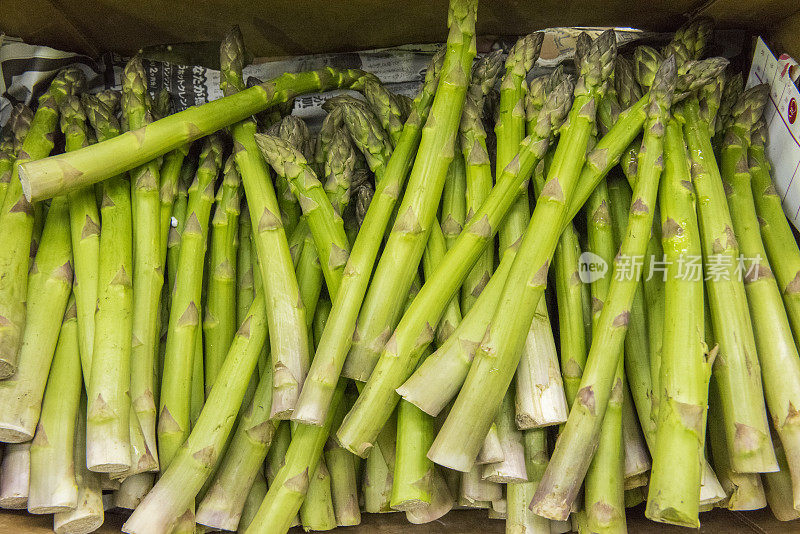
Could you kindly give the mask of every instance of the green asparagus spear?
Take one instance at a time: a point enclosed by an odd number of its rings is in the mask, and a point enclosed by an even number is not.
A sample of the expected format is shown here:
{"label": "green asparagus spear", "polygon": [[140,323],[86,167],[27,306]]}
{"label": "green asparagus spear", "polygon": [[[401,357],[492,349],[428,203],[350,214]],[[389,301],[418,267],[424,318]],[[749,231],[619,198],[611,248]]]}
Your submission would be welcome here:
{"label": "green asparagus spear", "polygon": [[[280,210],[268,169],[254,138],[256,127],[252,120],[243,120],[232,127],[234,142],[234,156],[248,202],[253,234],[266,298],[270,303],[267,310],[273,370],[273,401],[271,407],[273,417],[287,418],[293,411],[309,365],[307,324],[292,263],[285,231],[280,218]],[[244,90],[241,71],[242,62],[237,51],[242,50],[241,35],[234,31],[228,34],[221,46],[221,70],[225,80],[224,91],[233,98],[247,93],[254,88]],[[355,83],[355,79],[348,79],[345,83]]]}
{"label": "green asparagus spear", "polygon": [[665,157],[664,179],[660,193],[662,243],[668,265],[666,276],[663,332],[664,340],[660,369],[659,413],[646,515],[653,520],[697,528],[705,438],[705,418],[712,361],[706,357],[703,310],[704,300],[702,270],[690,276],[680,268],[690,257],[701,257],[700,236],[688,156],[680,122],[672,118],[666,125],[664,153]]}
{"label": "green asparagus spear", "polygon": [[86,466],[86,408],[87,402],[86,395],[81,393],[79,407],[76,415],[74,445],[74,455],[75,477],[78,489],[77,506],[71,510],[54,514],[53,529],[57,534],[69,534],[87,532],[92,532],[100,528],[104,521],[104,509],[101,485],[101,474],[89,471]]}
{"label": "green asparagus spear", "polygon": [[[154,379],[150,376],[154,372],[160,333],[158,314],[162,286],[164,279],[160,240],[161,228],[159,189],[161,159],[155,159],[130,171],[131,191],[131,207],[133,219],[133,303],[131,360],[132,364],[131,376],[136,385],[135,399],[139,404],[145,418],[147,432],[146,439],[155,455],[156,446],[154,403],[141,396]],[[126,64],[123,75],[122,109],[128,129],[135,130],[152,122],[145,71],[140,57],[136,56]],[[151,404],[142,409],[142,405]]]}
{"label": "green asparagus spear", "polygon": [[723,140],[720,170],[724,182],[734,231],[740,249],[744,283],[762,376],[764,392],[774,428],[781,441],[786,460],[793,474],[793,487],[798,487],[796,505],[800,508],[800,432],[792,406],[800,403],[800,359],[777,283],[769,262],[759,229],[758,217],[755,208],[747,155],[751,132],[760,118],[769,93],[769,86],[765,84],[745,90],[732,110],[730,124]]}
{"label": "green asparagus spear", "polygon": [[698,212],[702,242],[703,258],[706,268],[706,285],[715,335],[719,345],[719,355],[713,369],[718,384],[731,464],[735,470],[742,473],[771,471],[777,468],[769,434],[756,346],[743,281],[736,276],[737,263],[740,250],[736,238],[718,166],[713,156],[709,131],[699,112],[700,104],[696,97],[690,97],[683,103],[683,113],[685,118],[684,133],[691,157],[692,179],[699,199]]}
{"label": "green asparagus spear", "polygon": [[95,183],[148,162],[168,152],[225,127],[246,119],[255,113],[288,101],[298,95],[340,88],[360,89],[364,82],[374,76],[363,71],[352,69],[323,68],[319,70],[282,75],[245,90],[240,73],[234,92],[221,99],[171,115],[142,128],[69,155],[59,155],[35,165],[27,165],[21,168],[20,180],[29,200],[41,200]]}
{"label": "green asparagus spear", "polygon": [[234,165],[233,158],[229,157],[225,165],[222,184],[218,191],[212,220],[209,282],[203,324],[204,342],[205,346],[204,373],[206,396],[210,391],[223,364],[236,330],[236,294],[237,250],[240,206],[239,175]]}
{"label": "green asparagus spear", "polygon": [[39,416],[48,373],[53,358],[60,327],[59,315],[63,318],[73,281],[72,252],[69,230],[68,201],[65,196],[53,201],[48,213],[40,246],[32,263],[27,288],[28,294],[26,306],[27,312],[26,324],[19,351],[17,370],[10,378],[0,382],[0,404],[3,408],[0,418],[0,440],[7,442],[20,442],[32,439]]}
{"label": "green asparagus spear", "polygon": [[182,231],[176,281],[172,293],[169,329],[167,339],[160,399],[158,435],[161,468],[167,467],[188,435],[190,427],[190,393],[197,336],[200,328],[200,296],[203,276],[204,258],[209,219],[214,197],[214,184],[221,166],[221,138],[211,136],[204,145],[195,179],[190,189],[185,226]]}
{"label": "green asparagus spear", "polygon": [[28,506],[29,513],[39,514],[65,512],[76,507],[78,503],[78,490],[75,474],[73,447],[75,425],[82,388],[75,301],[73,297],[67,306],[42,405],[42,410],[30,451],[31,473]]}
{"label": "green asparagus spear", "polygon": [[[459,133],[461,149],[466,167],[466,221],[470,220],[489,195],[493,184],[491,164],[486,146],[486,134],[482,122],[485,94],[493,88],[501,66],[501,57],[499,51],[482,57],[474,67],[463,110]],[[461,306],[465,313],[470,309],[490,278],[494,267],[494,247],[488,246],[462,284]]]}
{"label": "green asparagus spear", "polygon": [[800,288],[798,284],[800,269],[800,254],[790,224],[783,211],[781,200],[770,175],[770,165],[765,153],[766,135],[766,126],[762,121],[752,134],[749,152],[749,163],[752,180],[753,196],[756,207],[762,240],[765,247],[770,265],[778,283],[795,340],[800,339]]}
{"label": "green asparagus spear", "polygon": [[[0,223],[4,236],[4,245],[0,251],[0,380],[14,374],[26,321],[26,300],[28,278],[29,254],[33,230],[33,205],[24,197],[19,176],[19,166],[26,162],[46,157],[53,148],[54,134],[57,128],[58,108],[69,95],[79,93],[85,84],[85,77],[79,68],[68,68],[58,72],[48,91],[39,99],[39,105],[17,154],[16,161],[0,212]],[[27,307],[30,311],[31,302]]]}
{"label": "green asparagus spear", "polygon": [[[586,475],[585,486],[585,499],[586,521],[592,532],[612,532],[625,531],[624,491],[625,461],[624,430],[623,403],[631,398],[624,396],[624,377],[622,355],[618,355],[619,360],[614,379],[614,384],[598,439],[598,446]],[[610,207],[612,201],[606,183],[600,183],[590,199],[588,214],[588,250],[595,254],[609,265],[613,263],[616,247],[613,228],[615,222]],[[611,280],[610,273],[605,273],[591,283],[593,322],[592,329],[596,328],[606,301]]]}
{"label": "green asparagus spear", "polygon": [[[505,65],[505,73],[501,81],[499,106],[495,132],[497,140],[497,151],[495,165],[495,175],[499,177],[514,157],[520,143],[525,136],[525,122],[526,118],[525,101],[526,84],[525,77],[539,56],[544,35],[540,32],[535,32],[519,39],[509,52]],[[528,203],[527,192],[523,191],[516,200],[505,219],[499,235],[499,251],[503,252],[523,234],[530,216],[530,209]]]}

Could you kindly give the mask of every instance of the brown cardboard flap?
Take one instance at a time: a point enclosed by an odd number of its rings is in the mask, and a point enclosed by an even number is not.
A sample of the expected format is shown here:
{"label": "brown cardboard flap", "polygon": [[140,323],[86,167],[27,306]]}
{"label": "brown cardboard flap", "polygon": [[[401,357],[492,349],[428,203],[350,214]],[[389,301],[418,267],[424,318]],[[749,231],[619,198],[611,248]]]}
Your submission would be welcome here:
{"label": "brown cardboard flap", "polygon": [[[257,56],[266,57],[365,49],[401,44],[444,41],[447,0],[416,1],[406,0],[354,0],[330,2],[286,0],[259,1],[203,0],[138,1],[84,0],[75,3],[58,0],[3,0],[0,10],[0,30],[30,42],[95,55],[103,50],[129,54],[144,46],[172,43],[207,41],[220,39],[233,23],[240,24],[249,49]],[[700,12],[713,16],[723,27],[771,28],[800,9],[796,0],[607,0],[589,2],[554,0],[482,0],[479,7],[478,30],[483,35],[516,35],[547,27],[566,26],[626,26],[657,30],[673,29],[690,14]]]}

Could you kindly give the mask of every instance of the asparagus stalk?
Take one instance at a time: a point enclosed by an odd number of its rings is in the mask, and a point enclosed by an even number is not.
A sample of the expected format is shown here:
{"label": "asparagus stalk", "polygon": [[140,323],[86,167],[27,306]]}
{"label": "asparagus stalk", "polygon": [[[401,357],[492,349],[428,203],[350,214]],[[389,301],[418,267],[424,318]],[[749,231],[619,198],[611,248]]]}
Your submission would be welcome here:
{"label": "asparagus stalk", "polygon": [[262,472],[258,471],[255,479],[248,493],[237,530],[238,532],[242,532],[247,529],[256,513],[258,508],[267,492],[267,482]]}
{"label": "asparagus stalk", "polygon": [[483,467],[482,477],[490,481],[511,484],[516,484],[528,481],[525,466],[525,458],[522,432],[516,426],[514,404],[515,400],[514,389],[509,388],[502,400],[501,405],[495,418],[498,434],[503,452],[503,460],[499,462],[488,464]]}
{"label": "asparagus stalk", "polygon": [[[709,406],[708,431],[714,469],[728,498],[718,505],[735,511],[754,510],[764,508],[767,504],[761,477],[758,473],[741,473],[734,470],[723,417],[720,417],[722,410],[721,392],[717,383],[716,375],[711,380],[709,391]],[[706,336],[708,344],[708,333]]]}
{"label": "asparagus stalk", "polygon": [[[555,253],[557,294],[562,364],[566,393],[559,376],[560,372],[547,307],[544,300],[539,301],[517,371],[517,416],[519,428],[528,428],[567,421],[567,404],[572,402],[581,370],[585,362],[587,337],[582,310],[584,305],[583,286],[577,272],[580,249],[572,224],[570,222],[562,234]],[[540,77],[532,82],[527,101],[527,112],[531,114],[542,108],[542,101],[563,76],[562,70],[557,68],[549,78]],[[540,195],[555,152],[552,147],[534,171],[533,183],[536,196]],[[528,414],[523,403],[529,399],[537,399],[539,406]],[[537,119],[529,115],[527,125],[529,129],[536,127]],[[539,371],[530,382],[526,378],[530,369],[535,369]]]}
{"label": "asparagus stalk", "polygon": [[455,504],[453,496],[446,480],[439,469],[435,465],[431,482],[431,503],[426,506],[412,510],[406,511],[406,519],[413,524],[418,524],[429,523],[438,520],[450,511]]}
{"label": "asparagus stalk", "polygon": [[267,480],[269,486],[271,486],[278,474],[281,468],[285,465],[286,453],[291,442],[291,423],[281,421],[277,427],[274,435],[272,444],[267,452],[266,463],[264,469]]}
{"label": "asparagus stalk", "polygon": [[661,393],[660,380],[660,370],[663,347],[663,336],[665,289],[663,269],[664,254],[661,242],[661,231],[658,220],[652,229],[643,267],[647,276],[643,277],[642,287],[646,334],[641,337],[648,341],[649,367],[651,388],[653,393],[651,403],[651,420],[657,421]]}
{"label": "asparagus stalk", "polygon": [[317,250],[305,219],[297,225],[293,235],[290,239],[290,243],[294,241],[300,241],[299,253],[296,253],[296,274],[301,300],[306,311],[306,322],[309,329],[313,321],[313,317],[323,284],[323,275]]}
{"label": "asparagus stalk", "polygon": [[32,439],[41,413],[41,404],[51,363],[54,356],[60,328],[59,315],[63,318],[72,286],[73,275],[71,243],[69,233],[68,201],[64,196],[52,202],[42,236],[42,243],[31,266],[31,272],[27,286],[27,316],[16,371],[12,377],[0,382],[0,404],[3,408],[0,418],[0,440],[7,442],[20,442]]}
{"label": "asparagus stalk", "polygon": [[[129,362],[130,346],[131,281],[128,274],[131,270],[131,208],[128,182],[122,177],[117,177],[101,187],[101,218],[107,221],[107,231],[101,230],[98,254],[100,262],[96,268],[96,275],[99,285],[97,309],[91,315],[95,327],[91,358],[81,363],[85,366],[84,380],[87,385],[87,394],[92,391],[107,395],[123,393],[108,405],[118,412],[105,410],[95,402],[91,407],[100,409],[92,414],[93,421],[87,424],[86,434],[87,454],[84,461],[89,469],[99,465],[101,470],[105,469],[117,472],[125,471],[131,464],[131,459],[130,444],[133,427],[139,428],[138,422],[129,420],[131,412],[130,401],[126,399],[129,379],[125,375],[130,371],[120,368],[120,362]],[[119,135],[119,126],[114,115],[114,111],[96,97],[84,94],[81,104],[100,141]],[[104,379],[101,384],[93,384],[90,377],[97,367]],[[109,375],[117,377],[118,383],[114,385],[105,381]],[[110,361],[96,361],[95,353]],[[125,415],[117,403],[125,404]],[[99,430],[100,436],[90,434]],[[111,440],[102,441],[103,435]],[[102,391],[106,386],[110,390]]]}
{"label": "asparagus stalk", "polygon": [[[624,500],[626,456],[624,426],[626,422],[623,414],[625,400],[625,392],[622,356],[619,355],[612,390],[599,434],[597,449],[586,474],[585,487],[585,504],[587,528],[592,532],[617,532],[626,530]],[[614,235],[615,217],[610,207],[612,199],[605,183],[600,183],[590,198],[588,209],[588,249],[608,264],[612,264],[616,249]],[[592,329],[596,330],[608,296],[611,278],[603,274],[591,282],[593,322]],[[574,389],[576,397],[580,390]]]}
{"label": "asparagus stalk", "polygon": [[[470,468],[502,398],[510,383],[519,360],[531,320],[546,283],[548,266],[558,239],[555,232],[526,231],[512,265],[497,308],[454,406],[428,454],[436,463],[463,471]],[[583,61],[567,128],[562,133],[546,183],[540,195],[529,225],[530,229],[555,224],[558,231],[566,218],[567,205],[583,165],[589,138],[594,125],[596,101],[603,95],[605,81],[611,70],[616,49],[614,32],[610,31],[597,38]],[[480,386],[480,394],[474,391]]]}
{"label": "asparagus stalk", "polygon": [[[132,315],[132,238],[131,203],[128,183],[122,176],[102,184],[100,209],[102,221],[98,273],[98,302],[95,317],[95,333],[91,372],[89,380],[87,418],[87,465],[90,470],[101,472],[122,472],[131,467],[130,419],[131,408],[129,395]],[[110,114],[107,123],[101,126],[98,121],[103,119],[95,118],[95,128],[115,129]]]}
{"label": "asparagus stalk", "polygon": [[64,317],[42,405],[42,410],[30,451],[30,484],[27,508],[30,513],[43,514],[65,512],[76,508],[78,503],[78,488],[75,475],[74,448],[75,425],[82,388],[81,370],[78,346],[77,315],[74,297],[68,304]]}
{"label": "asparagus stalk", "polygon": [[[304,309],[299,297],[299,291],[278,204],[266,164],[255,141],[256,126],[252,120],[243,120],[232,127],[234,142],[234,160],[239,171],[248,203],[253,233],[265,294],[270,303],[267,307],[268,328],[272,350],[273,386],[272,417],[287,418],[294,409],[308,366],[308,336]],[[231,31],[221,46],[221,70],[225,83],[222,89],[233,98],[247,93],[254,88],[245,90],[241,72],[242,60],[238,50],[243,50],[240,34]],[[348,77],[340,78],[338,85],[349,85],[361,79]],[[248,116],[243,114],[239,120]]]}
{"label": "asparagus stalk", "polygon": [[173,209],[176,199],[180,198],[179,192],[183,182],[190,182],[193,175],[193,167],[190,161],[186,161],[191,146],[187,144],[166,154],[160,170],[161,184],[159,193],[160,205],[160,230],[159,241],[161,257],[161,265],[165,267],[169,241],[169,232],[171,227]]}
{"label": "asparagus stalk", "polygon": [[517,484],[508,484],[507,489],[507,511],[506,534],[547,534],[555,524],[544,517],[534,514],[529,508],[529,504],[547,464],[548,455],[547,444],[547,434],[543,429],[524,430],[523,439],[525,458],[525,464],[528,482]]}
{"label": "asparagus stalk", "polygon": [[[540,32],[535,32],[519,39],[509,52],[505,65],[505,73],[501,81],[500,98],[497,121],[495,125],[495,133],[497,140],[497,149],[495,165],[495,175],[500,176],[516,154],[520,143],[525,136],[526,113],[525,106],[525,96],[526,90],[525,77],[539,56],[544,35]],[[523,191],[517,198],[505,219],[499,237],[499,249],[502,253],[524,233],[530,216],[527,192]]]}
{"label": "asparagus stalk", "polygon": [[[482,122],[485,95],[493,88],[501,67],[501,54],[497,51],[480,59],[473,68],[472,76],[463,108],[459,132],[462,152],[466,167],[466,221],[470,220],[489,195],[493,186],[492,179],[491,163],[486,145],[486,134]],[[461,305],[463,313],[468,312],[488,282],[494,267],[494,247],[488,246],[478,260],[472,270],[466,277],[462,286]],[[532,129],[527,135],[533,134]]]}
{"label": "asparagus stalk", "polygon": [[222,184],[217,193],[214,215],[212,219],[210,272],[203,325],[205,348],[204,372],[206,396],[210,391],[222,366],[236,331],[236,292],[237,250],[240,206],[239,175],[234,165],[233,158],[229,157],[225,165]]}
{"label": "asparagus stalk", "polygon": [[2,462],[0,466],[0,508],[11,509],[26,509],[29,494],[30,472],[30,453],[31,441],[20,443],[7,443],[4,448]]}
{"label": "asparagus stalk", "polygon": [[72,510],[56,513],[53,519],[53,530],[58,534],[87,534],[100,528],[104,521],[104,511],[101,484],[101,475],[88,470],[86,466],[86,396],[81,391],[80,395],[79,406],[76,416],[73,452],[74,460],[75,479],[77,486],[77,506]]}
{"label": "asparagus stalk", "polygon": [[800,429],[795,421],[793,405],[800,403],[800,360],[778,285],[771,269],[759,230],[759,223],[754,203],[747,154],[751,132],[762,115],[763,107],[768,97],[768,85],[759,85],[744,92],[732,111],[731,120],[721,148],[721,173],[724,179],[733,228],[743,257],[744,283],[764,385],[764,392],[774,428],[781,441],[784,454],[797,489],[796,507],[800,508]]}
{"label": "asparagus stalk", "polygon": [[362,491],[364,495],[364,512],[369,513],[392,513],[391,500],[395,467],[390,454],[394,452],[391,447],[388,454],[384,455],[384,451],[379,445],[371,451],[364,464],[364,472],[362,486]]}
{"label": "asparagus stalk", "polygon": [[473,469],[468,472],[462,474],[461,478],[460,495],[459,504],[463,506],[477,508],[484,507],[480,504],[501,499],[503,494],[503,489],[501,483],[485,480],[482,476],[483,466],[476,465]]}
{"label": "asparagus stalk", "polygon": [[158,157],[227,126],[235,124],[260,111],[288,101],[301,94],[344,88],[359,89],[372,75],[356,69],[337,69],[328,67],[318,70],[283,75],[246,89],[243,82],[235,88],[239,91],[222,98],[169,116],[141,128],[74,153],[55,156],[34,165],[26,165],[20,172],[20,180],[27,199],[34,201],[45,199],[93,184],[146,163]]}
{"label": "asparagus stalk", "polygon": [[155,475],[152,473],[139,473],[139,474],[127,477],[122,481],[120,486],[114,493],[114,506],[118,508],[133,510],[139,505],[146,495],[153,487],[155,480]]}
{"label": "asparagus stalk", "polygon": [[[167,269],[168,297],[167,302],[171,304],[172,296],[172,292],[175,286],[175,281],[177,277],[181,237],[186,219],[186,212],[188,201],[188,189],[196,173],[196,166],[190,166],[186,172],[192,171],[190,179],[180,182],[177,195],[171,215],[175,224],[171,224],[168,237],[167,254]],[[169,308],[167,308],[165,315],[168,321],[169,317]],[[161,366],[163,369],[163,360]]]}
{"label": "asparagus stalk", "polygon": [[459,146],[456,146],[454,159],[449,167],[443,190],[441,204],[441,227],[448,248],[450,248],[463,229],[466,218],[466,206],[465,202],[466,192],[466,171],[464,159]]}
{"label": "asparagus stalk", "polygon": [[[82,90],[86,78],[78,68],[68,68],[58,72],[48,91],[39,99],[39,105],[17,154],[17,158],[0,212],[0,225],[3,229],[4,245],[0,251],[0,337],[0,379],[8,378],[15,373],[26,322],[26,313],[30,313],[33,303],[26,301],[29,265],[29,255],[34,223],[34,207],[24,196],[18,175],[20,164],[45,157],[53,150],[53,141],[58,119],[58,108],[67,97]],[[55,316],[61,316],[63,311],[55,310]]]}
{"label": "asparagus stalk", "polygon": [[698,511],[705,439],[705,415],[707,411],[708,385],[712,361],[706,357],[703,311],[703,284],[698,271],[697,276],[689,277],[679,271],[681,263],[689,257],[700,257],[701,247],[689,162],[680,123],[674,119],[667,122],[665,138],[665,180],[661,190],[662,240],[668,263],[665,290],[664,318],[670,318],[664,325],[664,349],[661,356],[658,424],[647,510],[648,517],[658,521],[694,527],[699,527]]}
{"label": "asparagus stalk", "polygon": [[[434,438],[434,419],[410,403],[401,401],[397,412],[396,455],[393,470],[394,476],[391,490],[390,505],[392,509],[410,512],[419,511],[434,504],[434,480],[437,476],[433,463],[424,455]],[[436,220],[434,222],[423,259],[424,274],[430,275],[439,265],[446,250],[446,239]],[[454,298],[448,306],[451,313],[445,315],[445,321],[449,319],[452,327],[456,327],[461,318],[458,301]],[[413,300],[413,296],[409,295],[407,305]]]}
{"label": "asparagus stalk", "polygon": [[620,358],[614,378],[614,385],[610,395],[598,438],[598,444],[585,478],[585,504],[587,525],[591,532],[627,532],[624,500],[625,484],[625,466],[622,425],[623,383],[624,379],[623,362]]}
{"label": "asparagus stalk", "polygon": [[749,151],[749,163],[752,180],[753,195],[763,242],[771,268],[779,286],[784,305],[795,339],[800,339],[800,285],[794,280],[800,280],[800,251],[797,246],[792,230],[783,210],[780,197],[777,192],[770,176],[770,165],[765,153],[766,127],[762,121],[752,133]]}
{"label": "asparagus stalk", "polygon": [[401,402],[398,408],[397,419],[397,447],[390,503],[391,509],[409,512],[423,508],[432,502],[432,481],[435,477],[433,463],[425,457],[424,453],[432,442],[434,434],[434,419],[409,403]]}
{"label": "asparagus stalk", "polygon": [[551,519],[566,520],[591,459],[591,451],[596,445],[609,397],[611,393],[630,313],[630,307],[642,272],[624,274],[624,258],[634,258],[644,254],[653,218],[653,208],[663,164],[662,146],[664,123],[669,116],[676,71],[674,59],[668,59],[661,66],[649,94],[648,116],[643,143],[639,155],[639,170],[629,216],[627,230],[615,262],[613,279],[593,336],[592,343],[576,399],[547,469],[532,501],[532,510]]}
{"label": "asparagus stalk", "polygon": [[774,516],[780,521],[789,521],[800,518],[800,513],[794,506],[793,493],[793,489],[789,466],[782,446],[777,435],[773,440],[775,453],[780,467],[780,471],[771,473],[765,473],[762,477],[766,500]]}
{"label": "asparagus stalk", "polygon": [[[432,226],[425,252],[423,256],[423,271],[431,275],[440,263],[447,250],[447,237],[444,233],[437,220],[435,220]],[[462,317],[459,300],[455,295],[447,305],[436,327],[435,338],[435,342],[439,344],[445,341],[460,324]],[[413,292],[415,297],[419,290]]]}
{"label": "asparagus stalk", "polygon": [[[334,439],[329,438],[324,455],[325,461],[331,476],[331,485],[332,497],[337,526],[351,526],[361,524],[361,513],[359,507],[357,472],[357,457],[336,444]],[[346,412],[346,403],[341,403],[337,415],[339,422]],[[338,423],[334,422],[334,426]]]}
{"label": "asparagus stalk", "polygon": [[[402,300],[394,297],[408,293],[426,245],[428,235],[439,204],[448,168],[455,155],[455,140],[475,51],[475,32],[476,2],[472,0],[452,0],[448,17],[450,32],[441,77],[426,126],[423,130],[418,151],[394,225],[374,274],[357,322],[345,376],[365,382],[377,363],[381,353],[402,313]],[[338,433],[339,438],[348,449],[362,455],[366,450],[358,451],[343,437],[351,423],[349,413]]]}
{"label": "asparagus stalk", "polygon": [[393,335],[393,343],[387,345],[381,357],[374,380],[368,382],[364,392],[346,418],[338,434],[340,441],[350,450],[360,455],[365,454],[383,422],[398,400],[393,391],[409,377],[423,350],[431,340],[432,324],[436,324],[449,299],[453,297],[474,262],[491,239],[518,192],[521,183],[544,153],[553,130],[561,122],[570,99],[571,84],[565,81],[544,109],[537,133],[520,145],[520,157],[509,164],[487,200],[472,218],[433,276],[429,278],[405,315]]}
{"label": "asparagus stalk", "polygon": [[214,183],[221,165],[221,140],[217,137],[210,137],[204,145],[195,179],[190,189],[185,226],[182,231],[176,281],[172,293],[169,328],[165,351],[159,411],[158,438],[161,465],[167,467],[189,433],[190,423],[190,384],[192,384],[193,364],[196,348],[196,337],[199,333],[200,297],[203,276],[204,258],[209,219],[214,195]]}
{"label": "asparagus stalk", "polygon": [[516,426],[523,430],[553,425],[565,422],[568,414],[568,405],[558,361],[558,357],[549,316],[546,312],[546,303],[540,300],[525,341],[521,358],[516,371]]}
{"label": "asparagus stalk", "polygon": [[[655,443],[654,393],[651,378],[651,363],[649,357],[648,331],[645,322],[645,310],[642,287],[643,287],[644,273],[630,305],[631,317],[628,324],[625,340],[625,358],[624,363],[626,378],[644,437],[651,451],[654,449]],[[625,236],[628,218],[628,209],[632,201],[632,191],[624,179],[608,180],[608,189],[611,200],[610,205],[612,209],[615,240],[619,244]],[[653,239],[651,235],[648,242],[648,248]]]}
{"label": "asparagus stalk", "polygon": [[[161,227],[159,186],[161,159],[155,159],[130,171],[131,187],[131,207],[133,219],[133,303],[131,363],[131,384],[137,386],[132,398],[137,400],[140,406],[135,412],[144,412],[147,431],[146,439],[154,455],[156,449],[154,409],[154,402],[142,397],[150,384],[151,395],[153,378],[149,377],[154,372],[159,340],[159,326],[158,313],[163,282],[163,264],[160,245]],[[147,91],[146,75],[140,57],[136,56],[126,64],[123,74],[122,108],[128,129],[136,130],[153,121]]]}
{"label": "asparagus stalk", "polygon": [[309,488],[300,510],[301,524],[305,530],[324,531],[336,529],[337,523],[331,493],[331,477],[324,460],[320,459],[309,483]]}
{"label": "asparagus stalk", "polygon": [[[317,353],[308,375],[294,416],[296,420],[311,424],[321,424],[327,414],[334,389],[352,341],[352,335],[384,234],[420,139],[422,127],[428,115],[438,77],[441,59],[437,58],[426,74],[426,79],[421,92],[415,101],[415,109],[406,123],[402,136],[383,172],[383,177],[379,177],[376,191],[352,248],[348,263],[345,267],[340,290],[332,299],[333,305],[329,320],[318,344]],[[354,112],[353,117],[347,122],[356,144],[370,137],[352,134],[358,125],[366,125],[368,116],[364,115],[364,121],[356,121]]]}
{"label": "asparagus stalk", "polygon": [[719,386],[731,464],[737,472],[767,472],[777,469],[768,428],[756,345],[743,282],[736,275],[737,263],[740,250],[735,235],[718,166],[714,158],[707,126],[700,116],[700,105],[696,97],[691,97],[684,102],[683,111],[685,117],[684,134],[690,153],[693,171],[692,178],[698,197],[704,199],[698,206],[703,255],[706,266],[706,283],[715,335],[719,344],[719,357],[713,370]]}
{"label": "asparagus stalk", "polygon": [[[586,339],[584,328],[582,310],[582,282],[579,276],[578,267],[581,249],[577,234],[572,224],[567,224],[559,239],[554,256],[554,274],[558,311],[558,322],[561,358],[565,369],[569,368],[569,375],[575,374],[572,369],[573,363],[581,367],[586,360]],[[574,377],[570,376],[572,383],[572,390],[568,393],[573,400],[576,394]]]}
{"label": "asparagus stalk", "polygon": [[[135,405],[130,403],[129,428],[131,459],[131,469],[114,473],[113,476],[123,478],[141,472],[158,468],[158,461],[151,452],[155,450],[155,442],[150,449],[143,428],[140,424]],[[102,103],[100,96],[83,95],[82,106],[85,110],[100,139],[113,137],[119,134],[119,128],[114,118],[115,110]],[[92,355],[89,355],[87,362],[82,358],[82,366],[84,370],[84,381],[88,386],[90,382],[92,361]],[[97,266],[86,265],[87,261],[84,261],[84,270],[88,269],[94,279],[93,283],[97,286]],[[93,328],[96,303],[92,299],[89,317]],[[111,97],[105,97],[109,104],[114,106],[118,105],[118,100]],[[95,205],[95,195],[91,193],[91,199],[85,199],[91,203],[90,209]],[[153,380],[154,369],[142,371]],[[154,433],[155,421],[151,419],[148,424]],[[152,393],[148,396],[144,396],[145,401],[149,399],[152,407]],[[80,328],[81,306],[78,302]],[[132,375],[130,384],[137,385]],[[83,144],[75,143],[75,148],[79,148]],[[83,138],[79,135],[75,139],[79,141]],[[151,411],[154,417],[155,410],[153,407]],[[140,398],[140,410],[143,403]]]}
{"label": "asparagus stalk", "polygon": [[254,297],[254,271],[253,264],[254,258],[251,238],[252,232],[250,220],[247,205],[243,201],[241,209],[241,215],[238,222],[239,226],[238,233],[238,238],[239,246],[237,250],[236,288],[237,292],[236,302],[237,306],[236,311],[236,322],[240,325],[246,316]]}
{"label": "asparagus stalk", "polygon": [[[88,377],[91,371],[94,334],[94,316],[97,298],[97,274],[99,255],[100,220],[96,202],[94,188],[89,187],[69,194],[69,213],[75,273],[74,291],[78,316],[77,320],[79,333],[78,338],[83,374]],[[71,95],[64,100],[60,109],[62,130],[66,138],[66,150],[76,150],[88,144],[86,118],[81,101],[75,96]]]}

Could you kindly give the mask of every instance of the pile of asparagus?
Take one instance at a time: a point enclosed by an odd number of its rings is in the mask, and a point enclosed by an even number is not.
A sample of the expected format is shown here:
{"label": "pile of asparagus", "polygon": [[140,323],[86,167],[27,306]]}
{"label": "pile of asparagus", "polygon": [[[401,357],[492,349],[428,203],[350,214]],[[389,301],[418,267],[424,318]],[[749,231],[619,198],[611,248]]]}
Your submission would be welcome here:
{"label": "pile of asparagus", "polygon": [[[362,513],[404,512],[411,524],[434,521],[453,509],[478,508],[505,522],[508,533],[625,532],[626,509],[646,501],[646,517],[656,521],[698,528],[700,512],[719,506],[741,511],[769,506],[780,520],[800,518],[800,283],[800,254],[770,176],[762,114],[769,93],[763,85],[744,90],[741,73],[726,72],[727,60],[702,56],[714,33],[708,20],[691,20],[660,50],[643,45],[618,52],[614,30],[577,39],[574,61],[531,79],[544,34],[525,35],[504,58],[498,51],[475,59],[476,0],[450,0],[447,47],[434,56],[416,99],[393,94],[368,72],[331,68],[244,81],[244,40],[236,27],[221,42],[221,99],[174,114],[168,92],[150,90],[140,56],[125,66],[121,90],[89,94],[79,68],[60,71],[33,111],[18,105],[0,135],[0,437],[0,506],[54,515],[54,531],[71,534],[96,531],[109,508],[132,510],[122,530],[139,534],[225,530],[282,534],[296,524],[313,531],[360,524]],[[333,89],[352,90],[325,102],[326,116],[315,136],[291,111],[294,96]]]}

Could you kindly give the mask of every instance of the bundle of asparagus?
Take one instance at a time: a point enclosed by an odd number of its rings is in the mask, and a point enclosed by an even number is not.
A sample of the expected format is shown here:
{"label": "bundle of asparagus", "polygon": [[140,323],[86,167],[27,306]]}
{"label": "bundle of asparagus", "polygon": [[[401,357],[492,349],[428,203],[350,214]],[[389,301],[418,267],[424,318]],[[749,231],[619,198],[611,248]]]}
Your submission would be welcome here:
{"label": "bundle of asparagus", "polygon": [[[404,512],[409,523],[432,522],[456,507],[484,509],[511,533],[626,532],[626,510],[646,500],[645,515],[655,521],[698,528],[701,512],[717,506],[739,511],[769,506],[781,521],[800,517],[800,439],[795,406],[800,405],[798,273],[800,253],[773,185],[766,153],[765,86],[745,88],[723,58],[703,58],[713,33],[709,20],[693,20],[677,31],[661,51],[645,45],[618,51],[614,30],[577,38],[574,62],[532,78],[544,34],[525,35],[508,52],[475,57],[477,0],[450,0],[448,45],[433,58],[415,100],[392,93],[368,72],[329,68],[245,83],[243,35],[234,27],[220,49],[222,99],[173,114],[168,93],[148,87],[141,57],[131,58],[124,70],[122,92],[86,93],[80,69],[60,71],[34,111],[19,105],[0,134],[0,231],[6,238],[0,257],[0,506],[54,514],[56,532],[87,533],[100,527],[107,507],[132,511],[122,529],[130,533],[194,532],[209,529],[282,534],[295,525],[318,531],[359,524],[363,513]],[[316,135],[290,110],[295,95],[337,88],[356,90],[325,103],[326,117]],[[60,130],[65,152],[50,156]]]}

